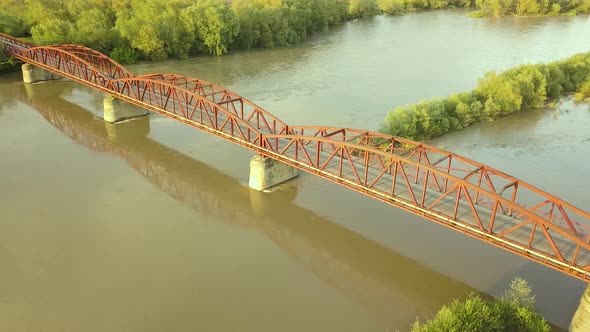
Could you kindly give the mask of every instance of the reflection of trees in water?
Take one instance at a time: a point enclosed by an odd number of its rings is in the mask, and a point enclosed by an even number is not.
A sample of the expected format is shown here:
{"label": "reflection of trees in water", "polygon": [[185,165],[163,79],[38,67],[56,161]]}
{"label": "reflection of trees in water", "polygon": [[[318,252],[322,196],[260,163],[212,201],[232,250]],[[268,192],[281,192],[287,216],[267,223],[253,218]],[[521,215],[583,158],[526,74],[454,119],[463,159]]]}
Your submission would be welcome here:
{"label": "reflection of trees in water", "polygon": [[[286,48],[241,50],[219,57],[201,56],[180,60],[176,59],[153,63],[143,63],[127,66],[131,71],[137,74],[147,74],[156,72],[169,73],[181,73],[185,75],[199,78],[230,89],[237,83],[245,83],[240,85],[240,90],[234,92],[244,95],[252,96],[254,91],[247,91],[251,85],[247,82],[270,80],[273,84],[268,84],[268,89],[272,89],[273,94],[282,92],[278,86],[286,83],[285,78],[290,78],[298,73],[302,72],[302,68],[310,63],[309,59],[316,53],[324,50],[319,47],[315,47],[313,42],[291,46]],[[323,82],[312,83],[317,84],[319,88]]]}
{"label": "reflection of trees in water", "polygon": [[468,293],[472,288],[429,269],[349,230],[335,224],[309,210],[297,206],[292,203],[296,192],[292,190],[276,192],[271,195],[252,191],[231,177],[217,170],[146,137],[149,120],[145,118],[118,125],[112,125],[96,119],[87,111],[56,96],[66,93],[72,84],[56,84],[46,91],[44,87],[31,86],[29,102],[50,123],[76,142],[92,150],[118,155],[123,158],[136,170],[152,183],[176,199],[190,206],[200,213],[210,215],[217,220],[254,228],[264,233],[278,246],[324,282],[363,306],[372,313],[397,326],[406,326],[418,315],[423,317],[433,313],[454,298]]}
{"label": "reflection of trees in water", "polygon": [[17,76],[17,73],[9,73],[7,74],[2,74],[2,78],[0,81],[0,114],[11,109],[13,109],[18,102],[22,101],[22,97],[24,93],[24,84],[19,76]]}

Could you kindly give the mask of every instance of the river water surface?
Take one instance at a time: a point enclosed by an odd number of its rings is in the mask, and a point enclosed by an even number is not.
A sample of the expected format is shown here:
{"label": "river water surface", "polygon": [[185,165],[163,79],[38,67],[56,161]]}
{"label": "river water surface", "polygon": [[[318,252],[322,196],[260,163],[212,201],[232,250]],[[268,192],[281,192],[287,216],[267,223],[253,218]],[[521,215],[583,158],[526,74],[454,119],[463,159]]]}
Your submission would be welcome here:
{"label": "river water surface", "polygon": [[[251,152],[158,115],[114,126],[101,121],[102,95],[69,81],[24,85],[19,73],[0,76],[0,327],[2,331],[250,331],[407,331],[416,317],[427,318],[445,304],[474,291],[498,297],[516,275],[531,282],[541,314],[561,329],[568,325],[585,286],[577,280],[307,174],[269,193],[258,193],[247,188]],[[479,78],[488,70],[502,70],[521,63],[556,60],[590,48],[590,22],[588,17],[471,19],[462,11],[439,11],[346,23],[295,47],[241,52],[217,58],[207,57],[134,65],[130,69],[137,73],[181,73],[217,83],[250,99],[290,124],[314,124],[376,129],[388,110],[396,106],[473,88]],[[565,100],[559,108],[526,112],[450,134],[431,142],[515,175],[588,211],[589,207],[587,157],[590,153],[589,106]]]}

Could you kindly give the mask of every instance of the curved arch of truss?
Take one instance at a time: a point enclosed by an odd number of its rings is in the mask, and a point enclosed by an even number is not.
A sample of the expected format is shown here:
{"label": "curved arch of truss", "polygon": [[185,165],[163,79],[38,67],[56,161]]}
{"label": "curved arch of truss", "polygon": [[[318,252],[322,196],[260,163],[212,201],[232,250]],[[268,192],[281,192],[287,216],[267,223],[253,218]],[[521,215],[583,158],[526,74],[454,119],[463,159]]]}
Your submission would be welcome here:
{"label": "curved arch of truss", "polygon": [[128,77],[134,77],[135,75],[123,66],[103,53],[84,46],[72,44],[61,44],[59,45],[53,45],[53,47],[61,49],[92,64],[104,74],[109,77],[114,79]]}

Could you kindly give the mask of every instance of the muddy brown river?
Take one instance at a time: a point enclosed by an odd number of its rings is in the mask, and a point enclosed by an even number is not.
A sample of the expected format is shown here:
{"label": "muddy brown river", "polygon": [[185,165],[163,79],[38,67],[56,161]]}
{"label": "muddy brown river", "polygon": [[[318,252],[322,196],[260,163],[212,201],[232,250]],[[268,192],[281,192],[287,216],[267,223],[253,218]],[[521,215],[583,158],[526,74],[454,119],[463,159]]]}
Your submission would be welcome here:
{"label": "muddy brown river", "polygon": [[[532,285],[538,310],[557,328],[567,328],[586,285],[582,282],[308,174],[266,193],[253,192],[247,186],[251,152],[156,114],[115,126],[102,121],[102,95],[81,85],[63,80],[25,86],[19,72],[0,77],[0,331],[242,331],[407,331],[416,317],[427,318],[453,299],[474,292],[495,296],[501,295],[515,275],[523,277]],[[470,89],[487,70],[502,70],[526,62],[552,61],[590,49],[590,22],[589,17],[470,19],[461,9],[353,21],[312,37],[308,42],[288,48],[236,52],[220,58],[202,57],[130,66],[135,73],[181,73],[217,83],[253,101],[290,124],[310,124],[375,129],[392,107]],[[588,160],[590,153],[590,107],[566,99],[556,108],[530,111],[449,134],[430,143],[478,160],[518,177],[589,211]]]}

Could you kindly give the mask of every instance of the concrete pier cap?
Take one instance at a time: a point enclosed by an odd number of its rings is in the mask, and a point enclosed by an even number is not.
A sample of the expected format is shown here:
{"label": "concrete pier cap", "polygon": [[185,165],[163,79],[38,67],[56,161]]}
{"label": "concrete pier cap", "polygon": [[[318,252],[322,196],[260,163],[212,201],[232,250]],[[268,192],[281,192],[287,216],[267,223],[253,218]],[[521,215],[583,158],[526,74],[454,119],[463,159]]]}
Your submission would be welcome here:
{"label": "concrete pier cap", "polygon": [[260,191],[264,191],[275,186],[297,177],[300,173],[299,169],[270,158],[258,155],[252,158],[250,162],[250,169],[249,184],[250,188]]}
{"label": "concrete pier cap", "polygon": [[123,101],[110,95],[106,95],[103,102],[104,114],[103,119],[108,122],[114,123],[130,119],[147,115],[150,111],[137,106]]}

